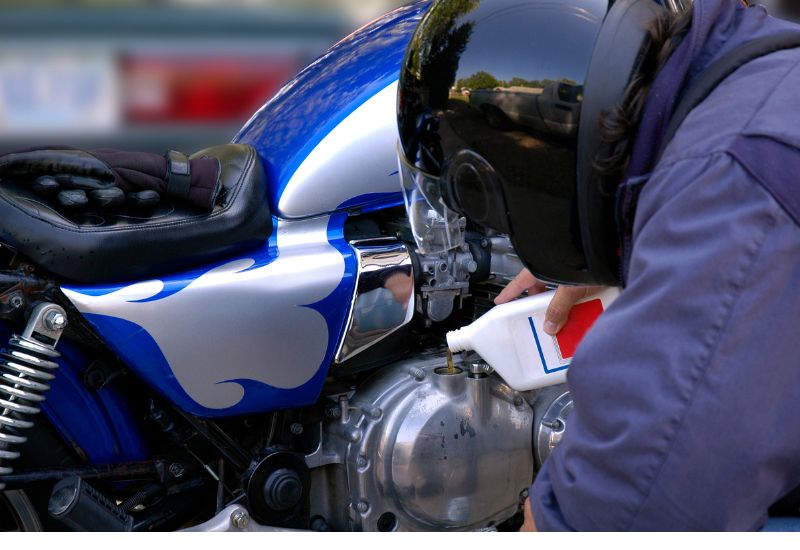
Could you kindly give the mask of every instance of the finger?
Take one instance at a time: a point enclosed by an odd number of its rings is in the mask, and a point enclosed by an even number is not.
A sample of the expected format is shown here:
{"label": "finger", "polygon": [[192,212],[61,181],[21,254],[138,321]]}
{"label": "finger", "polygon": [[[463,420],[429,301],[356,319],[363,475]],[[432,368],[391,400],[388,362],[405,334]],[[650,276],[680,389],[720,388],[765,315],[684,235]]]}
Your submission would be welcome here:
{"label": "finger", "polygon": [[155,207],[160,201],[160,194],[152,190],[143,190],[145,191],[133,192],[126,194],[128,203],[134,208],[138,210],[146,210]]}
{"label": "finger", "polygon": [[55,177],[58,182],[65,187],[72,189],[79,189],[87,191],[103,189],[108,189],[115,186],[114,180],[102,180],[94,178],[67,174],[58,174]]}
{"label": "finger", "polygon": [[545,321],[543,327],[545,332],[551,335],[555,335],[561,330],[568,320],[570,312],[576,303],[602,289],[604,287],[592,286],[587,286],[579,287],[562,285],[558,287],[557,291],[546,312],[545,317]]}
{"label": "finger", "polygon": [[84,208],[89,205],[89,200],[84,190],[65,190],[58,192],[57,199],[60,205],[66,209],[73,210]]}
{"label": "finger", "polygon": [[551,335],[557,334],[561,329],[568,319],[571,310],[575,303],[586,296],[586,287],[559,286],[546,312],[544,325],[543,326],[545,332]]}
{"label": "finger", "polygon": [[113,187],[108,189],[98,189],[87,192],[93,205],[100,208],[107,209],[114,208],[123,205],[125,202],[125,194],[119,187]]}
{"label": "finger", "polygon": [[41,176],[35,180],[31,186],[33,191],[41,196],[48,197],[52,197],[56,195],[60,188],[60,186],[56,180],[56,179],[51,176]]}
{"label": "finger", "polygon": [[521,271],[501,292],[495,299],[494,303],[498,305],[509,302],[522,294],[525,290],[534,290],[534,293],[545,291],[545,285],[542,283],[526,268]]}
{"label": "finger", "polygon": [[522,532],[534,532],[538,531],[533,517],[531,504],[530,501],[530,497],[525,499],[524,508],[524,522],[522,526],[519,531]]}
{"label": "finger", "polygon": [[64,147],[56,147],[56,148],[21,151],[0,156],[0,172],[12,175],[24,176],[34,174],[42,175],[53,174],[70,174],[87,176],[103,180],[113,180],[114,174],[109,166],[96,157],[85,151]]}

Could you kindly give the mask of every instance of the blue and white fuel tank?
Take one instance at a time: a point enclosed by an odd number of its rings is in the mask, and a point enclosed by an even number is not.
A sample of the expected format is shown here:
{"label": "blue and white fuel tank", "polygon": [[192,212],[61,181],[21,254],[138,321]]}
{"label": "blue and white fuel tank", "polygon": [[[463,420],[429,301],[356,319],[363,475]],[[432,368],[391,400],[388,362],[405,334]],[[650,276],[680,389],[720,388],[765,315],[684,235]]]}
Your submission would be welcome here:
{"label": "blue and white fuel tank", "polygon": [[379,208],[403,203],[399,191],[396,161],[396,106],[397,84],[401,61],[410,36],[429,2],[425,1],[392,12],[344,39],[290,82],[245,125],[233,141],[253,145],[262,157],[275,182],[271,195],[273,211],[285,219],[305,218],[352,208]]}
{"label": "blue and white fuel tank", "polygon": [[[346,242],[343,227],[349,214],[402,205],[395,155],[397,136],[395,109],[397,80],[405,48],[429,1],[425,0],[391,12],[342,40],[290,82],[247,123],[233,141],[255,146],[271,181],[269,200],[275,226],[271,238],[260,249],[186,272],[134,283],[63,287],[63,291],[118,356],[151,387],[186,412],[199,416],[220,417],[257,413],[311,404],[318,398],[331,363],[348,358],[409,321],[413,313],[413,278],[408,250],[397,241]],[[375,304],[382,318],[368,315]]]}

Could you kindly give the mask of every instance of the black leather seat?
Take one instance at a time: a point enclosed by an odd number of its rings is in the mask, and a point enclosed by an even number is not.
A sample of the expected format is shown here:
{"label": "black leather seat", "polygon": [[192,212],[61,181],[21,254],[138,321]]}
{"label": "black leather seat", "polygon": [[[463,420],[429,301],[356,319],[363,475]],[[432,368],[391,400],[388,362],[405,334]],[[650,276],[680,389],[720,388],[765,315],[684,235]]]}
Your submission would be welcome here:
{"label": "black leather seat", "polygon": [[139,217],[117,213],[84,213],[68,216],[56,210],[25,187],[6,183],[0,184],[0,239],[38,266],[68,280],[81,283],[113,282],[144,278],[172,272],[207,263],[234,253],[263,244],[270,235],[273,227],[267,192],[267,180],[263,166],[255,150],[250,145],[228,144],[204,149],[191,157],[206,156],[219,159],[222,200],[212,212],[199,214],[190,208],[175,204],[166,197],[149,217]]}

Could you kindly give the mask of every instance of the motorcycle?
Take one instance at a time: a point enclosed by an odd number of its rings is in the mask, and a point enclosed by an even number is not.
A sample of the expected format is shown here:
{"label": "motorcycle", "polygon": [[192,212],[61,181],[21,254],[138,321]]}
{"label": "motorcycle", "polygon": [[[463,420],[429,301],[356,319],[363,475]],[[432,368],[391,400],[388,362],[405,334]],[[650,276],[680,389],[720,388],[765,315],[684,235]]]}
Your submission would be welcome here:
{"label": "motorcycle", "polygon": [[[463,243],[445,253],[426,253],[414,244],[398,183],[396,103],[397,77],[407,43],[430,1],[424,0],[392,12],[348,36],[295,77],[250,119],[230,144],[214,148],[231,180],[227,209],[199,217],[178,207],[145,220],[100,219],[91,213],[78,222],[80,235],[57,228],[58,220],[19,239],[16,249],[0,241],[0,342],[7,342],[0,364],[0,529],[265,531],[288,530],[488,530],[516,528],[535,470],[559,441],[572,403],[564,386],[529,392],[515,392],[477,356],[463,356],[448,368],[443,335],[447,329],[467,324],[491,307],[494,296],[522,266],[506,236],[463,226]],[[0,194],[19,217],[0,220],[1,235],[30,228],[30,198],[5,187]],[[27,258],[46,248],[52,261],[41,266]]]}

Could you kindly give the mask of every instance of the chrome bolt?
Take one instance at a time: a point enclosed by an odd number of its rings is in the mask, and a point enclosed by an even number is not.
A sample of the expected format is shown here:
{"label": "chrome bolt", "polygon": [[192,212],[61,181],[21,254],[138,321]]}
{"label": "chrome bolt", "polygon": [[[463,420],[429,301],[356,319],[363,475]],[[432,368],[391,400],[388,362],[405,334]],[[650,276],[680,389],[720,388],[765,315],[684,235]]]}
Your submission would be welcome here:
{"label": "chrome bolt", "polygon": [[545,427],[554,431],[559,431],[563,430],[563,424],[559,419],[555,419],[555,420],[551,422],[547,422],[543,421],[541,424]]}
{"label": "chrome bolt", "polygon": [[374,420],[380,419],[382,415],[382,410],[378,407],[373,406],[369,405],[362,407],[362,412],[368,417]]}
{"label": "chrome bolt", "polygon": [[426,375],[424,370],[421,369],[416,367],[413,367],[408,371],[410,375],[418,381],[420,381],[424,380]]}
{"label": "chrome bolt", "polygon": [[346,436],[347,440],[353,443],[357,443],[361,440],[362,436],[361,430],[357,429],[352,429],[347,431]]}
{"label": "chrome bolt", "polygon": [[324,412],[326,417],[332,419],[336,419],[341,418],[342,414],[341,410],[338,404],[331,404],[326,407]]}
{"label": "chrome bolt", "polygon": [[476,361],[469,364],[469,370],[471,374],[476,375],[481,375],[488,374],[487,369],[488,365],[484,362],[480,361]]}
{"label": "chrome bolt", "polygon": [[357,466],[362,469],[367,467],[368,465],[368,460],[367,458],[363,456],[359,456],[357,459]]}
{"label": "chrome bolt", "polygon": [[234,527],[238,529],[243,530],[247,528],[250,520],[249,516],[246,511],[242,510],[235,510],[231,515],[231,521]]}
{"label": "chrome bolt", "polygon": [[302,434],[304,429],[303,428],[302,424],[298,423],[292,423],[290,426],[290,432],[294,435],[298,435]]}
{"label": "chrome bolt", "polygon": [[10,304],[12,308],[16,309],[20,308],[23,304],[23,298],[18,295],[14,295],[10,300]]}
{"label": "chrome bolt", "polygon": [[185,474],[185,469],[183,465],[176,462],[169,465],[168,470],[169,474],[174,478],[180,478]]}
{"label": "chrome bolt", "polygon": [[64,329],[67,325],[67,319],[65,315],[58,311],[51,311],[46,314],[44,321],[46,327],[50,330],[56,331]]}
{"label": "chrome bolt", "polygon": [[369,506],[367,502],[363,501],[361,501],[357,503],[356,508],[358,512],[363,514],[367,512],[369,510]]}

